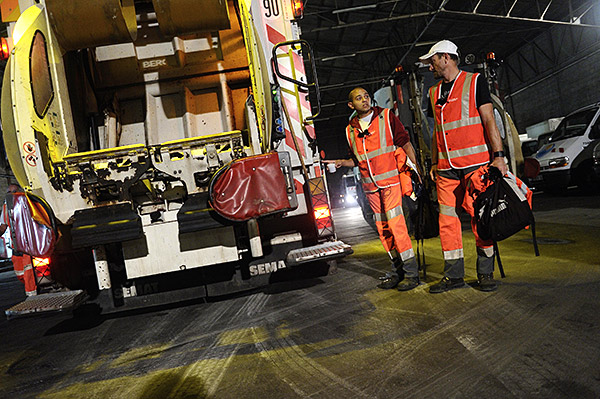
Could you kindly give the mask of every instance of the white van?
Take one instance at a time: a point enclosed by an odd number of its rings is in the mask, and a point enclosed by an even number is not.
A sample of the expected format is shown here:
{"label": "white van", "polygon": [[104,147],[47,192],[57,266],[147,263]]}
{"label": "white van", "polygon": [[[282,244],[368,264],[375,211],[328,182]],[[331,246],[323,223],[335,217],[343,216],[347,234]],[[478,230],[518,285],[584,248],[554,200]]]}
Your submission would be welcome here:
{"label": "white van", "polygon": [[533,156],[540,163],[540,173],[536,178],[530,179],[530,183],[533,187],[556,192],[566,189],[569,185],[575,185],[587,191],[596,189],[591,186],[597,184],[593,168],[594,164],[590,144],[595,140],[600,139],[600,102],[580,109],[571,113],[564,118],[552,134],[548,142],[539,149]]}

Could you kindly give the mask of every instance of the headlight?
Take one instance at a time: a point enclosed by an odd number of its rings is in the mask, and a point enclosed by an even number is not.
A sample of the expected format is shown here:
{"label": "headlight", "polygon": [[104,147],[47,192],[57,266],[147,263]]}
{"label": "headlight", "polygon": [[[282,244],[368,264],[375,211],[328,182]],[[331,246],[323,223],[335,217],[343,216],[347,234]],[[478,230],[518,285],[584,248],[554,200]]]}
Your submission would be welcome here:
{"label": "headlight", "polygon": [[597,144],[596,144],[593,150],[593,157],[594,161],[596,164],[600,164],[600,142]]}
{"label": "headlight", "polygon": [[569,158],[565,156],[566,157],[555,158],[550,160],[548,164],[548,168],[552,169],[553,168],[563,167],[568,165],[569,161]]}

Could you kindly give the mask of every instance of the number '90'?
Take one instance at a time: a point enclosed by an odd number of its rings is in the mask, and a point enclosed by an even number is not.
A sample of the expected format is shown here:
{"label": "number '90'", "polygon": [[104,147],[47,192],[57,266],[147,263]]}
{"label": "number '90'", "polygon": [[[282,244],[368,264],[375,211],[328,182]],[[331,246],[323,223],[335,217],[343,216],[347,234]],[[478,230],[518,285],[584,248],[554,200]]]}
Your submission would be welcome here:
{"label": "number '90'", "polygon": [[265,14],[266,17],[279,16],[279,9],[278,0],[263,0],[263,5],[266,11]]}

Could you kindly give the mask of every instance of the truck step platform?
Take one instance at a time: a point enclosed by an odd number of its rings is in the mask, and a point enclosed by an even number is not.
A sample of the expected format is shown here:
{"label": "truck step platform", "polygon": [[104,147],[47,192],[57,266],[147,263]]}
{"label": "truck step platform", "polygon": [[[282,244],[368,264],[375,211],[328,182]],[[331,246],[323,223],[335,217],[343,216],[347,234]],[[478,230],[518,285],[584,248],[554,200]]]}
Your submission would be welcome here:
{"label": "truck step platform", "polygon": [[297,249],[290,251],[287,256],[286,263],[291,266],[318,260],[325,260],[343,257],[353,253],[352,247],[349,245],[341,241],[333,241],[320,244],[314,246]]}
{"label": "truck step platform", "polygon": [[74,290],[72,291],[65,291],[42,294],[28,297],[26,300],[13,306],[5,311],[5,313],[8,319],[38,313],[54,311],[61,311],[70,310],[78,306],[85,300],[87,295],[81,290]]}

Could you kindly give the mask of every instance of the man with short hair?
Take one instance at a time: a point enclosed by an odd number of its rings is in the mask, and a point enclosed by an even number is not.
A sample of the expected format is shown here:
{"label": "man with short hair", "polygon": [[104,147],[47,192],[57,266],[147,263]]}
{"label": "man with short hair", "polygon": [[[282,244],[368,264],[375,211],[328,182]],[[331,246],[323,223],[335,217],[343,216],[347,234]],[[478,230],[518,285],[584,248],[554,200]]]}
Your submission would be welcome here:
{"label": "man with short hair", "polygon": [[[24,283],[26,296],[30,296],[37,295],[37,285],[35,273],[32,262],[32,257],[26,254],[18,255],[13,251],[11,259],[15,273],[20,281]],[[6,202],[5,200],[0,216],[0,237],[4,234],[7,229],[10,229],[10,221]],[[17,184],[10,184],[7,189],[7,194],[11,194],[18,193],[23,191]],[[12,238],[11,236],[6,244],[10,245]]]}
{"label": "man with short hair", "polygon": [[[466,184],[471,174],[481,166],[488,164],[499,169],[503,176],[509,170],[504,157],[502,141],[494,118],[493,107],[486,80],[479,74],[462,71],[458,68],[459,56],[457,45],[447,40],[442,40],[431,47],[430,51],[419,59],[428,65],[435,78],[442,79],[429,89],[429,116],[434,117],[435,123],[432,139],[432,160],[431,177],[436,183],[440,212],[439,216],[440,236],[444,259],[444,276],[441,281],[430,287],[430,293],[439,293],[464,286],[464,260],[461,224],[458,213],[462,206],[466,191]],[[494,259],[493,242],[481,240],[477,234],[475,221],[472,217],[472,229],[476,239],[477,255],[477,271],[479,286],[482,291],[494,291],[497,287],[497,282],[493,279]]]}
{"label": "man with short hair", "polygon": [[382,244],[392,260],[392,271],[381,278],[380,288],[389,289],[397,287],[399,291],[408,291],[420,285],[417,263],[407,229],[402,209],[402,199],[403,195],[398,162],[406,162],[406,156],[415,165],[417,165],[415,153],[406,130],[394,113],[387,109],[371,105],[371,99],[367,91],[360,86],[349,92],[348,106],[356,112],[346,129],[346,136],[350,149],[350,158],[326,161],[332,163],[338,168],[342,166],[351,167],[358,165],[361,175],[362,185],[375,216],[376,225]]}

